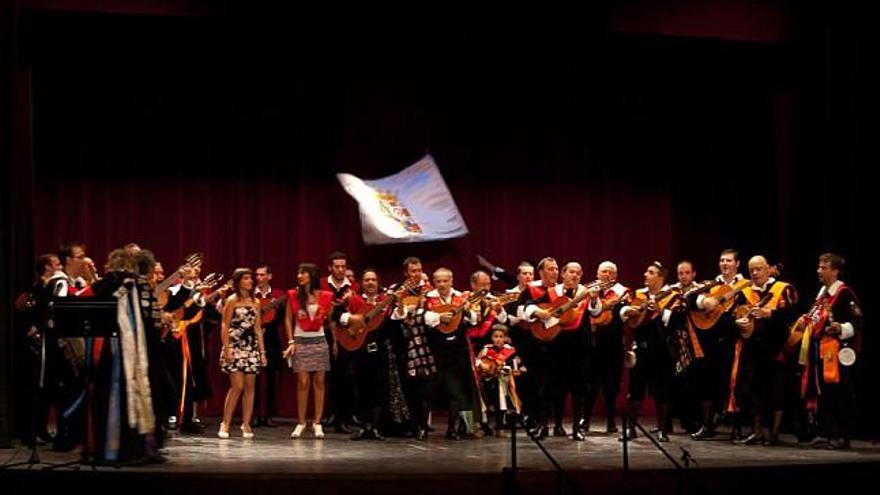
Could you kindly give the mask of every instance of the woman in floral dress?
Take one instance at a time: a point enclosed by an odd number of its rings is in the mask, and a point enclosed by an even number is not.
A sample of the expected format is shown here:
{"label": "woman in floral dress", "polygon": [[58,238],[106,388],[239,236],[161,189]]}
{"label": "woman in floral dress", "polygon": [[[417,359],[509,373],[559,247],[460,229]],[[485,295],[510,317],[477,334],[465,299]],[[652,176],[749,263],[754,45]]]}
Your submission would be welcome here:
{"label": "woman in floral dress", "polygon": [[242,437],[253,438],[253,433],[250,426],[253,410],[256,376],[262,366],[266,366],[266,356],[260,319],[260,306],[252,296],[254,283],[253,272],[247,268],[237,268],[233,274],[233,293],[227,300],[223,309],[221,335],[223,346],[220,363],[222,371],[230,376],[230,387],[226,395],[223,418],[218,433],[219,438],[228,438],[230,425],[240,397],[242,400]]}

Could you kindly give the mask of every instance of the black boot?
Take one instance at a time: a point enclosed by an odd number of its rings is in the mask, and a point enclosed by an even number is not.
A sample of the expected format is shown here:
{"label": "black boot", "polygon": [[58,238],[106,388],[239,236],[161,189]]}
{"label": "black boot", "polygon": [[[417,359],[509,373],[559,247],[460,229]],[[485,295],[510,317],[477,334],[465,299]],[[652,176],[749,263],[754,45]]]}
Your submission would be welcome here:
{"label": "black boot", "polygon": [[710,400],[702,402],[702,421],[703,423],[699,430],[691,435],[692,439],[699,441],[706,440],[714,437],[716,434],[714,427],[714,403]]}
{"label": "black boot", "polygon": [[668,442],[669,438],[668,434],[671,430],[670,426],[669,403],[654,403],[657,410],[657,426],[658,430],[657,435],[658,440],[662,442]]}
{"label": "black boot", "polygon": [[641,402],[636,400],[627,400],[627,417],[626,424],[623,425],[623,430],[618,440],[623,441],[624,436],[629,440],[637,438],[637,434],[635,426],[634,426],[637,421],[639,412],[641,408]]}
{"label": "black boot", "polygon": [[734,442],[743,445],[749,445],[762,444],[765,440],[762,422],[760,414],[755,414],[753,417],[753,427],[752,432],[749,436]]}
{"label": "black boot", "polygon": [[779,410],[773,412],[773,420],[771,430],[762,445],[769,446],[773,446],[778,445],[779,441],[779,430],[780,430],[783,417],[783,411]]}
{"label": "black boot", "polygon": [[606,433],[617,433],[618,429],[615,422],[616,414],[616,406],[615,402],[616,398],[616,394],[605,394],[606,416]]}
{"label": "black boot", "polygon": [[691,434],[691,438],[696,441],[701,441],[710,439],[716,436],[716,432],[711,428],[705,425],[704,425],[695,433]]}

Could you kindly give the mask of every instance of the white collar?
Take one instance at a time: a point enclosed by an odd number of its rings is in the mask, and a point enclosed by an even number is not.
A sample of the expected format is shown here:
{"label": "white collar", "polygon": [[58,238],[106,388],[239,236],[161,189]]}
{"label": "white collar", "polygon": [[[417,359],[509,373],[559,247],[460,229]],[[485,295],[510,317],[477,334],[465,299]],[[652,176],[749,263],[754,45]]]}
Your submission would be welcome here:
{"label": "white collar", "polygon": [[439,298],[442,300],[446,299],[450,299],[454,296],[461,296],[462,294],[461,292],[453,288],[450,292],[449,296],[446,298],[440,295],[439,291],[435,288],[430,291],[426,294],[426,297]]}
{"label": "white collar", "polygon": [[[565,285],[561,283],[556,285],[554,289],[555,289],[557,296],[562,296],[567,289],[563,286]],[[575,297],[580,294],[585,290],[586,290],[584,286],[579,284],[574,288],[575,292]]]}
{"label": "white collar", "polygon": [[[732,284],[734,284],[744,279],[743,275],[739,273],[736,273],[733,280]],[[719,274],[715,279],[715,281],[724,283],[726,284],[727,283],[724,278],[723,275]]]}
{"label": "white collar", "polygon": [[762,292],[764,291],[776,281],[777,280],[773,277],[769,277],[768,279],[762,287],[755,286],[753,282],[750,286],[754,289],[756,289]]}
{"label": "white collar", "polygon": [[826,292],[832,297],[836,295],[840,289],[844,284],[841,280],[836,280],[830,287],[822,286],[816,299],[823,297]]}
{"label": "white collar", "polygon": [[[647,294],[652,294],[647,286],[637,289],[637,292],[641,292]],[[669,285],[665,285],[661,287],[657,293],[658,294],[664,291],[669,289],[670,287]]]}
{"label": "white collar", "polygon": [[[688,288],[688,290],[693,290],[702,287],[702,284],[698,282],[694,281],[692,281]],[[672,285],[668,287],[670,288],[676,288],[684,290],[684,289],[679,281]]]}
{"label": "white collar", "polygon": [[344,287],[352,285],[351,284],[351,283],[347,277],[344,277],[344,282],[340,285],[337,286],[334,282],[332,275],[331,275],[327,277],[327,282],[329,286],[337,290],[338,290]]}
{"label": "white collar", "polygon": [[271,286],[266,286],[268,287],[266,291],[264,292],[263,292],[258,285],[254,290],[254,296],[258,296],[262,295],[271,296],[272,292],[272,290]]}

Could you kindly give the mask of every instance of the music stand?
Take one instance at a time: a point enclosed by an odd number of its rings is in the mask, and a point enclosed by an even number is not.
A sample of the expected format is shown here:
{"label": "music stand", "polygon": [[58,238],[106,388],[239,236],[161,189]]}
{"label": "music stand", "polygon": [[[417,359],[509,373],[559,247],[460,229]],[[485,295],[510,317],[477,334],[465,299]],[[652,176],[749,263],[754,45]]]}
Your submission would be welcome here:
{"label": "music stand", "polygon": [[[49,338],[55,339],[65,337],[74,338],[112,337],[118,335],[119,331],[117,319],[118,303],[116,299],[101,299],[53,298],[48,304],[43,332],[40,369],[37,394],[34,394],[34,403],[43,396],[46,364],[46,343]],[[26,461],[5,466],[4,469],[28,464],[29,468],[37,464],[46,464],[45,470],[85,464],[95,469],[94,459],[89,463],[88,452],[84,450],[79,460],[58,464],[45,463],[40,460],[36,447],[36,436],[32,440],[30,459]],[[86,405],[91,403],[88,373],[85,374]],[[32,432],[36,432],[36,406],[32,415]]]}

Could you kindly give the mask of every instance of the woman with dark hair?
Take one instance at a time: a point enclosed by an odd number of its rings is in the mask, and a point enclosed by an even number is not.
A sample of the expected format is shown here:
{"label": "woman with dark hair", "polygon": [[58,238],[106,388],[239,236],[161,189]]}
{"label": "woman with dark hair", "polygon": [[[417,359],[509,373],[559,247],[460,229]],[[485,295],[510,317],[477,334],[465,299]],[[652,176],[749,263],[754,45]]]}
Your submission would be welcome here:
{"label": "woman with dark hair", "polygon": [[284,352],[284,358],[292,358],[292,367],[297,376],[297,398],[298,422],[290,438],[300,438],[306,426],[306,416],[310,389],[314,389],[314,437],[319,440],[324,438],[321,422],[324,400],[325,373],[330,370],[329,349],[324,332],[324,323],[330,315],[333,295],[330,291],[319,290],[318,266],[310,263],[301,263],[297,273],[297,288],[288,291],[285,319],[285,329],[289,344]]}
{"label": "woman with dark hair", "polygon": [[233,293],[226,301],[222,315],[221,337],[223,345],[220,364],[223,372],[230,376],[230,386],[225,399],[223,419],[218,432],[219,438],[229,438],[229,428],[240,397],[242,398],[242,437],[253,438],[251,427],[256,377],[261,367],[266,365],[266,356],[260,319],[260,308],[252,294],[254,285],[253,272],[248,268],[238,268],[232,273]]}

